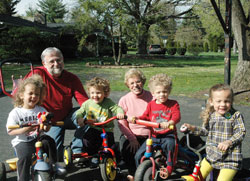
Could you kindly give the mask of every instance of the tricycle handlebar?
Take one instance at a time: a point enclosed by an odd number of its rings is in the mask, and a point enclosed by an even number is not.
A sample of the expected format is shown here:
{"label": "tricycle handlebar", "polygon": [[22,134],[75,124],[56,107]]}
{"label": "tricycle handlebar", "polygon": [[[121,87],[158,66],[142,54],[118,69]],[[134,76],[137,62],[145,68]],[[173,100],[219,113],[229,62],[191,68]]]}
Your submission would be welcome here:
{"label": "tricycle handlebar", "polygon": [[115,116],[111,118],[110,118],[103,122],[101,122],[93,123],[93,125],[97,126],[101,126],[106,124],[118,118]]}
{"label": "tricycle handlebar", "polygon": [[[160,123],[155,122],[147,121],[137,119],[135,120],[136,124],[142,125],[154,128],[160,128]],[[173,130],[174,129],[174,125],[170,125],[169,128],[169,129]]]}
{"label": "tricycle handlebar", "polygon": [[[25,127],[29,127],[34,126],[32,127],[39,126],[44,123],[27,123],[29,124],[17,125],[10,125],[9,124],[8,129],[16,129]],[[59,121],[55,122],[50,122],[49,125],[56,126],[63,126],[64,124],[64,122],[62,121]]]}

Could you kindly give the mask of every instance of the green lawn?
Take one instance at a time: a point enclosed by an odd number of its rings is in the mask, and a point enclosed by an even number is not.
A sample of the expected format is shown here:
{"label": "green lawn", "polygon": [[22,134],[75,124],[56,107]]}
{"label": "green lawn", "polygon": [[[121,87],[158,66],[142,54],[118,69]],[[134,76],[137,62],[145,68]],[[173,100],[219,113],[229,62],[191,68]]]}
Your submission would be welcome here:
{"label": "green lawn", "polygon": [[[172,77],[173,81],[173,89],[171,94],[174,95],[193,96],[195,93],[209,89],[213,84],[224,82],[224,53],[204,53],[196,57],[190,55],[184,56],[173,56],[165,58],[128,58],[123,58],[121,63],[124,65],[131,65],[153,64],[155,67],[140,68],[144,73],[148,79],[152,76],[158,73],[165,73]],[[100,76],[106,78],[110,81],[112,91],[126,91],[127,89],[124,84],[124,73],[130,68],[97,68],[85,67],[86,63],[97,64],[100,59],[92,58],[83,58],[79,59],[65,59],[65,69],[78,75],[83,83],[95,76]],[[29,68],[28,66],[18,65],[6,65],[2,68],[6,86],[10,90],[12,85],[10,77],[13,73],[17,77],[21,74],[25,75]],[[237,56],[232,55],[231,62],[231,67],[233,73],[237,62]],[[112,58],[102,58],[105,64],[112,64],[113,62]],[[36,67],[41,64],[35,64]],[[147,89],[147,82],[145,88]]]}
{"label": "green lawn", "polygon": [[[173,81],[173,87],[172,94],[175,95],[192,96],[194,93],[209,89],[213,84],[224,82],[224,54],[219,53],[214,55],[208,54],[204,54],[198,57],[189,56],[183,57],[174,57],[164,58],[144,59],[140,58],[136,59],[123,59],[122,64],[140,65],[146,63],[150,64],[154,64],[154,67],[140,68],[144,73],[148,79],[152,76],[158,73],[165,73],[172,77]],[[66,68],[71,71],[76,73],[80,77],[83,82],[95,76],[101,76],[106,78],[110,80],[111,84],[111,89],[117,91],[123,91],[128,89],[123,84],[124,78],[124,74],[129,68],[95,68],[90,68],[85,66],[86,63],[89,62],[93,64],[98,64],[98,60],[91,58],[86,58],[79,61],[71,62],[66,63]],[[231,65],[232,72],[234,72],[236,66],[237,60],[237,56],[232,56]],[[112,59],[105,58],[104,61],[107,64],[112,63]],[[145,87],[147,90],[147,82]],[[78,66],[73,65],[77,64]]]}

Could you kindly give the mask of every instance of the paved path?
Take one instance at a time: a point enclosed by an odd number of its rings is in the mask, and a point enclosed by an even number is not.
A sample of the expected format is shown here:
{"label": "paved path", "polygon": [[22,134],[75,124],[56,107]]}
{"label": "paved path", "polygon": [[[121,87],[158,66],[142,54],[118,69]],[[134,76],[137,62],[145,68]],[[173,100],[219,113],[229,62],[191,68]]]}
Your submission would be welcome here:
{"label": "paved path", "polygon": [[[0,161],[3,162],[7,159],[14,157],[14,152],[10,142],[12,137],[7,134],[5,126],[8,115],[12,108],[11,98],[4,96],[6,97],[0,97],[0,146]],[[182,118],[181,122],[185,122],[198,125],[201,125],[202,121],[198,118],[201,110],[202,105],[204,105],[204,100],[195,99],[186,97],[173,97],[169,97],[176,100],[180,103]],[[82,179],[84,178],[85,181],[101,180],[101,178],[98,169],[91,170],[84,168],[77,168],[68,174],[65,180],[70,180],[72,181]],[[250,169],[250,154],[249,150],[250,146],[250,134],[248,131],[245,138],[243,143],[244,165],[245,169]],[[235,105],[235,108],[242,112],[245,118],[245,123],[247,130],[250,130],[250,114],[249,107],[245,106],[241,106]],[[116,103],[121,96],[125,94],[125,92],[112,92],[110,96]],[[67,131],[66,136],[65,145],[69,144],[72,138],[73,131]],[[7,173],[7,181],[13,181],[17,180],[16,177],[16,173]],[[116,125],[115,132],[115,137],[118,141],[120,133]],[[183,136],[180,132],[179,137]],[[181,123],[176,127],[180,127]],[[58,181],[63,179],[57,179]]]}

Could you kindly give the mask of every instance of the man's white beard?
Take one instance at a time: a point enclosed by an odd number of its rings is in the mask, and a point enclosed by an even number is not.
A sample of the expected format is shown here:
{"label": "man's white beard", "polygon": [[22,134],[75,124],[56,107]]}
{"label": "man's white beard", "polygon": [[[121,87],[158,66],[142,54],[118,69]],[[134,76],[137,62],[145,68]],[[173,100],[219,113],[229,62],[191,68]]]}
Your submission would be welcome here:
{"label": "man's white beard", "polygon": [[54,69],[50,69],[50,71],[49,71],[51,75],[60,75],[62,73],[63,69],[61,68],[52,68]]}

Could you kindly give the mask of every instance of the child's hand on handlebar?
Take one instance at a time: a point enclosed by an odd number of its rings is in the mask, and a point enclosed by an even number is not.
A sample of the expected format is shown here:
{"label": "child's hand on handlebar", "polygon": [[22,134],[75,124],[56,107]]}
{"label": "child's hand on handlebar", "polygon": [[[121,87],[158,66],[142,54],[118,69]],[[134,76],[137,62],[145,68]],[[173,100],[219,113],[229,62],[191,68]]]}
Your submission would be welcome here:
{"label": "child's hand on handlebar", "polygon": [[118,113],[116,117],[119,119],[124,119],[125,117],[126,116],[122,113]]}
{"label": "child's hand on handlebar", "polygon": [[168,120],[170,121],[161,122],[160,124],[160,128],[167,129],[168,127],[170,130],[172,125],[172,129],[174,127],[175,123],[173,120]]}
{"label": "child's hand on handlebar", "polygon": [[181,127],[185,128],[183,127],[185,127],[189,130],[193,132],[195,130],[196,126],[190,124],[184,123]]}
{"label": "child's hand on handlebar", "polygon": [[160,124],[160,128],[164,128],[163,129],[169,128],[170,124],[169,122],[161,122]]}
{"label": "child's hand on handlebar", "polygon": [[21,128],[23,131],[23,133],[27,133],[35,131],[37,127],[35,126],[28,126],[30,127],[25,127]]}
{"label": "child's hand on handlebar", "polygon": [[86,120],[84,121],[86,125],[87,124],[92,125],[98,121],[96,119],[92,119],[90,120]]}

